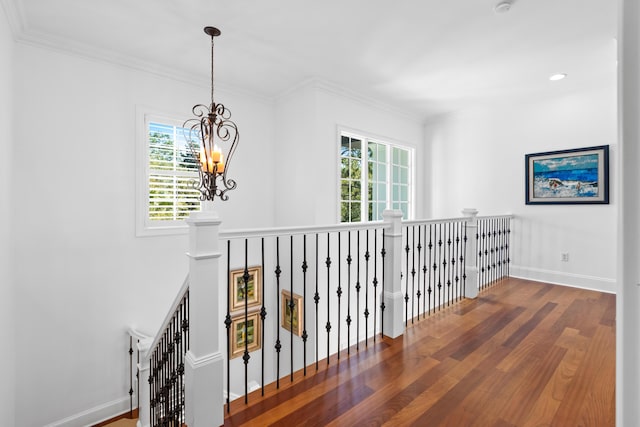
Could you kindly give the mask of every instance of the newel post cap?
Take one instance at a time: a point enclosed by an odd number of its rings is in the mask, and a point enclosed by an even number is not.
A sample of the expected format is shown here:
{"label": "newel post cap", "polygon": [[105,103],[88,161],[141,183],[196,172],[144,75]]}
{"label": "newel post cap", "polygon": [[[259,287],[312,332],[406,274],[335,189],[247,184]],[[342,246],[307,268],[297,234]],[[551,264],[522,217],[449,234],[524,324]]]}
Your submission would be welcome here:
{"label": "newel post cap", "polygon": [[464,208],[462,211],[463,216],[470,218],[475,218],[479,212],[477,209],[473,208]]}

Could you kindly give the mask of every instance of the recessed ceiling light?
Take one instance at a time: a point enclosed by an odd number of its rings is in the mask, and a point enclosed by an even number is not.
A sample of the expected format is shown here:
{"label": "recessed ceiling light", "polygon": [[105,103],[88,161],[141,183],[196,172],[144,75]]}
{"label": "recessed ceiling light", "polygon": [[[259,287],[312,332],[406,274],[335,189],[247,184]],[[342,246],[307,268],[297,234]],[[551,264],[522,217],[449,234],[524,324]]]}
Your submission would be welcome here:
{"label": "recessed ceiling light", "polygon": [[565,73],[556,73],[558,74],[554,74],[549,77],[549,80],[554,81],[558,81],[563,79],[567,77],[567,74]]}
{"label": "recessed ceiling light", "polygon": [[499,3],[494,7],[494,12],[497,13],[505,13],[509,11],[511,9],[512,5],[512,1],[511,0],[507,0]]}

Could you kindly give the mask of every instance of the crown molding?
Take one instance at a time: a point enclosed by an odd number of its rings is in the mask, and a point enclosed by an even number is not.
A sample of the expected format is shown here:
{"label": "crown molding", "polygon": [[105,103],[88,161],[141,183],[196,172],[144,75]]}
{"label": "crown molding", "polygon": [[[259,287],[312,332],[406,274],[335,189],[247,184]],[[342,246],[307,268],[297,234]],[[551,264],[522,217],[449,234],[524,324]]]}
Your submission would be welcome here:
{"label": "crown molding", "polygon": [[[67,38],[57,36],[33,30],[23,30],[16,36],[14,33],[14,38],[17,43],[23,44],[89,60],[108,64],[146,73],[199,87],[209,87],[211,77],[204,74],[192,73],[165,66],[160,66],[152,62],[141,60],[133,56],[121,54],[115,51],[96,48],[84,43]],[[249,97],[266,104],[272,105],[274,98],[250,90],[216,81],[216,89],[229,94]],[[0,0],[5,3],[13,0]]]}
{"label": "crown molding", "polygon": [[0,4],[4,12],[11,31],[13,35],[14,40],[18,40],[20,36],[24,31],[26,26],[24,15],[21,4],[19,0],[0,0]]}
{"label": "crown molding", "polygon": [[326,80],[314,77],[302,81],[298,84],[282,92],[276,96],[276,100],[282,99],[298,91],[306,89],[316,89],[354,101],[369,107],[384,111],[404,118],[419,124],[423,122],[424,118],[420,114],[403,109],[357,92]]}

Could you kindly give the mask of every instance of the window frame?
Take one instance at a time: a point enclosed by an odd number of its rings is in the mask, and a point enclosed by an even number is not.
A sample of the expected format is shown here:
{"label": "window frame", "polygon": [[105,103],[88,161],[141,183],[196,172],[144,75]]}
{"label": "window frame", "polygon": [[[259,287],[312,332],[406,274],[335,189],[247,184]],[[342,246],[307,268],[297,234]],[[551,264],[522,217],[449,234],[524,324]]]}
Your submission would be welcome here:
{"label": "window frame", "polygon": [[[160,221],[149,219],[149,181],[150,171],[148,133],[149,123],[153,122],[182,128],[185,120],[179,119],[182,114],[169,113],[142,106],[136,106],[136,223],[136,237],[187,234],[188,227],[184,219]],[[198,175],[196,171],[193,175],[198,180]]]}
{"label": "window frame", "polygon": [[[369,206],[372,202],[369,198],[369,186],[368,169],[369,165],[368,150],[369,142],[385,146],[386,154],[386,205],[385,209],[393,209],[393,195],[392,170],[394,165],[392,155],[394,147],[408,152],[408,183],[407,218],[402,218],[409,221],[415,217],[415,184],[416,169],[415,164],[416,150],[414,146],[386,137],[338,126],[337,137],[337,215],[337,223],[362,222],[375,222],[382,221],[382,218],[369,221]],[[362,140],[361,157],[361,201],[361,214],[360,221],[354,221],[342,222],[342,181],[341,168],[343,156],[341,150],[343,136]]]}

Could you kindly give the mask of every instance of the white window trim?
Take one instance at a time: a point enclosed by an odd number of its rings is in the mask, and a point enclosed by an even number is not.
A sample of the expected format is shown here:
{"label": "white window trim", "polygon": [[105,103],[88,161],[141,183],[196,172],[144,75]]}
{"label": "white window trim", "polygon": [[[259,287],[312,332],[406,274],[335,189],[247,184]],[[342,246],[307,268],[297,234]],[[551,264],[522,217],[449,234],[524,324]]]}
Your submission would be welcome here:
{"label": "white window trim", "polygon": [[136,237],[188,234],[188,226],[184,220],[162,221],[149,221],[148,212],[149,195],[148,191],[149,163],[149,155],[147,133],[149,122],[159,122],[180,127],[184,126],[184,120],[179,119],[184,114],[172,113],[156,110],[150,107],[137,105],[136,110],[136,229]]}
{"label": "white window trim", "polygon": [[[415,199],[416,191],[415,187],[416,177],[416,148],[414,145],[384,136],[378,135],[368,132],[342,126],[337,126],[336,147],[337,147],[336,164],[336,172],[337,182],[336,186],[337,196],[336,222],[341,224],[341,179],[340,175],[341,161],[341,155],[340,151],[341,143],[341,137],[344,135],[349,137],[362,138],[371,141],[384,144],[390,147],[397,147],[408,151],[410,164],[409,185],[410,190],[409,199],[409,208],[408,212],[409,220],[415,218],[415,208],[416,204]],[[361,201],[362,205],[361,210],[361,218],[360,222],[380,222],[378,221],[370,221],[362,217],[368,218],[368,202]],[[367,170],[367,166],[361,168],[361,178],[362,182],[368,184],[365,174]],[[387,205],[386,209],[392,209],[391,192],[386,201]],[[387,170],[387,181],[390,185],[392,169],[390,166]],[[362,194],[368,194],[368,187],[362,186]],[[391,165],[391,157],[387,162]]]}

